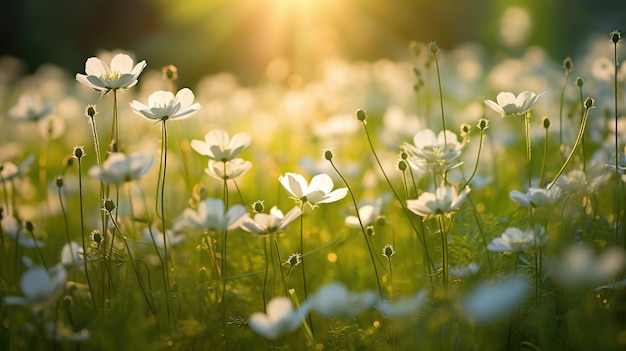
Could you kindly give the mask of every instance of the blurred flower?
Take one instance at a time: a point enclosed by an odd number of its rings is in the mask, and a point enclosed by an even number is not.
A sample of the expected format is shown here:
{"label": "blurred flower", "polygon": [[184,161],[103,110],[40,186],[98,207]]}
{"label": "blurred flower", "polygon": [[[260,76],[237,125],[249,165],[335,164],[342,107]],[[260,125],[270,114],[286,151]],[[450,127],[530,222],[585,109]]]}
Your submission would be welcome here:
{"label": "blurred flower", "polygon": [[186,87],[177,92],[175,96],[172,92],[160,90],[151,94],[148,99],[148,106],[134,99],[129,105],[135,114],[139,115],[151,120],[160,121],[164,121],[176,119],[185,119],[190,117],[200,109],[200,103],[193,103],[195,97],[192,91]]}
{"label": "blurred flower", "polygon": [[314,176],[309,184],[301,174],[287,172],[284,176],[279,176],[278,180],[291,196],[294,200],[309,204],[312,208],[321,203],[331,203],[342,199],[347,195],[348,189],[343,187],[332,191],[334,184],[332,180],[328,175],[324,173]]}
{"label": "blurred flower", "polygon": [[504,280],[493,283],[484,283],[480,284],[471,291],[462,299],[461,304],[463,310],[468,317],[479,323],[483,323],[494,322],[515,312],[526,296],[529,288],[529,284],[525,279],[518,277],[511,277]]}
{"label": "blurred flower", "polygon": [[92,57],[86,60],[85,69],[86,74],[76,74],[76,80],[81,83],[93,89],[106,93],[112,90],[122,89],[123,90],[130,88],[137,84],[139,76],[147,65],[145,61],[141,61],[133,67],[133,59],[129,56],[125,54],[117,54],[112,58],[110,67],[100,59],[96,57]]}
{"label": "blurred flower", "polygon": [[208,168],[205,169],[205,173],[214,178],[220,180],[235,179],[243,174],[252,167],[252,163],[244,160],[240,158],[237,158],[224,162],[221,161],[209,160],[208,164]]}
{"label": "blurred flower", "polygon": [[29,248],[42,247],[46,246],[46,243],[40,240],[35,239],[32,234],[28,234],[24,233],[22,224],[18,220],[18,219],[12,216],[8,216],[4,215],[0,223],[2,227],[2,231],[10,238],[15,241],[21,246]]}
{"label": "blurred flower", "polygon": [[459,278],[466,278],[474,275],[478,272],[481,267],[481,263],[472,262],[471,263],[452,267],[449,268],[449,273],[453,276]]}
{"label": "blurred flower", "polygon": [[57,264],[48,271],[44,268],[39,266],[32,267],[23,273],[20,279],[20,287],[24,296],[6,296],[2,299],[6,305],[35,305],[46,301],[54,297],[63,287],[67,280],[67,272],[62,264]]}
{"label": "blurred flower", "polygon": [[7,114],[8,118],[18,121],[37,121],[49,115],[52,111],[52,104],[47,101],[42,101],[39,95],[33,92],[28,92],[21,95],[18,99],[17,104],[10,109]]}
{"label": "blurred flower", "polygon": [[245,133],[236,133],[231,140],[228,134],[222,130],[214,130],[209,132],[205,136],[205,141],[196,140],[192,140],[190,145],[195,151],[204,156],[206,156],[215,161],[228,161],[233,159],[239,155],[251,142],[251,138],[249,134]]}
{"label": "blurred flower", "polygon": [[20,176],[26,173],[34,160],[34,155],[30,155],[30,156],[23,160],[18,168],[14,163],[8,161],[4,162],[0,162],[0,181],[6,181],[11,180]]}
{"label": "blurred flower", "polygon": [[441,186],[435,190],[435,193],[425,192],[417,198],[419,199],[407,200],[407,207],[414,213],[426,217],[442,214],[448,215],[456,211],[471,190],[469,186],[466,186],[458,195],[455,187]]}
{"label": "blurred flower", "polygon": [[434,131],[428,129],[424,129],[417,132],[413,137],[413,144],[404,143],[405,148],[408,153],[418,159],[429,164],[441,164],[445,166],[449,165],[452,161],[460,156],[462,149],[466,143],[459,143],[457,136],[454,132],[448,130],[441,131],[436,137]]}
{"label": "blurred flower", "polygon": [[544,188],[529,188],[527,193],[522,193],[517,190],[512,190],[510,193],[510,198],[517,203],[522,206],[526,207],[530,206],[535,207],[540,207],[553,205],[557,200],[560,194],[560,189],[558,186],[554,186],[548,190],[549,189]]}
{"label": "blurred flower", "polygon": [[577,169],[574,169],[560,176],[556,183],[560,189],[568,193],[585,194],[589,194],[596,190],[611,177],[611,173],[605,172],[592,178],[588,179],[587,174],[581,170]]}
{"label": "blurred flower", "polygon": [[46,118],[39,120],[38,124],[40,137],[45,140],[53,140],[58,138],[64,133],[65,129],[65,124],[64,120],[60,117],[54,114],[50,115]]}
{"label": "blurred flower", "polygon": [[425,304],[428,294],[426,290],[421,290],[411,297],[399,300],[395,302],[391,302],[387,300],[381,300],[373,306],[375,310],[388,317],[401,317],[411,315],[415,313]]}
{"label": "blurred flower", "polygon": [[376,222],[380,215],[383,203],[383,199],[382,198],[372,201],[363,201],[360,205],[358,209],[359,216],[352,215],[345,217],[345,224],[350,227],[355,228],[360,228],[361,224],[365,227],[372,225]]}
{"label": "blurred flower", "polygon": [[524,114],[533,107],[537,100],[542,94],[537,95],[529,91],[523,91],[516,97],[513,93],[507,92],[500,92],[497,96],[497,103],[491,100],[484,100],[484,103],[494,111],[501,114],[504,117]]}
{"label": "blurred flower", "polygon": [[585,244],[573,245],[566,249],[559,259],[548,263],[548,271],[551,276],[561,284],[567,287],[588,287],[605,282],[613,277],[624,269],[626,262],[626,255],[623,249],[616,247],[608,248],[598,255],[593,250],[591,247]]}
{"label": "blurred flower", "polygon": [[274,340],[287,333],[295,331],[300,325],[308,312],[306,308],[301,308],[294,310],[291,300],[287,297],[282,296],[278,296],[271,299],[266,306],[267,313],[256,312],[251,315],[248,320],[248,324],[250,328],[267,339]]}
{"label": "blurred flower", "polygon": [[110,154],[101,167],[97,166],[93,166],[89,171],[89,175],[95,178],[99,179],[108,184],[119,184],[138,179],[147,173],[154,161],[154,155],[143,153],[134,153],[128,156],[120,152]]}
{"label": "blurred flower", "polygon": [[528,229],[524,231],[515,227],[509,227],[502,233],[500,237],[495,238],[488,244],[487,249],[491,251],[515,253],[527,250],[534,247],[538,247],[543,245],[547,242],[548,238],[545,233],[545,229],[541,225],[536,225],[534,229]]}
{"label": "blurred flower", "polygon": [[254,218],[246,217],[241,225],[241,228],[251,233],[258,234],[278,233],[286,229],[288,225],[302,214],[301,208],[297,206],[293,207],[286,215],[283,215],[282,211],[275,206],[270,209],[270,214],[260,213],[254,214]]}
{"label": "blurred flower", "polygon": [[73,267],[75,268],[79,268],[83,267],[84,261],[84,256],[83,247],[78,243],[73,241],[64,245],[61,251],[61,264],[68,270]]}
{"label": "blurred flower", "polygon": [[[153,226],[149,227],[145,227],[142,232],[143,238],[146,241],[155,244],[157,248],[162,249],[165,247],[164,236],[160,230]],[[175,235],[172,230],[165,230],[165,238],[168,247],[174,247],[182,243],[187,237],[183,234]]]}
{"label": "blurred flower", "polygon": [[360,314],[369,308],[376,305],[377,301],[377,296],[375,292],[370,290],[358,293],[349,291],[342,283],[334,282],[326,285],[321,288],[306,301],[302,306],[306,306],[322,316],[327,317],[353,317]]}
{"label": "blurred flower", "polygon": [[191,229],[212,230],[221,232],[238,228],[248,215],[246,208],[242,205],[238,204],[233,205],[225,212],[224,203],[222,199],[216,198],[208,198],[198,203],[197,210],[189,208],[184,210],[180,217],[175,219],[173,229],[177,231],[184,229]]}
{"label": "blurred flower", "polygon": [[[91,333],[85,329],[75,332],[69,327],[65,325],[62,321],[58,320],[56,322],[52,321],[48,321],[43,325],[45,329],[45,334],[48,339],[58,342],[68,341],[73,342],[80,342],[89,340],[91,337]],[[32,328],[33,333],[38,331],[37,327],[30,325],[26,325]]]}

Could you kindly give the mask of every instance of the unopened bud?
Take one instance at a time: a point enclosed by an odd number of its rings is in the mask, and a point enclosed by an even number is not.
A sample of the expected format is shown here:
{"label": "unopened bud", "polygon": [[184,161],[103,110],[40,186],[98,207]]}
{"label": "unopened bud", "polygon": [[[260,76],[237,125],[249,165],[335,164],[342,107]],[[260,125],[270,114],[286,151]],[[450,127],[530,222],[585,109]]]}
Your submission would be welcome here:
{"label": "unopened bud", "polygon": [[573,68],[573,62],[570,57],[566,57],[563,62],[563,68],[567,71],[571,71]]}
{"label": "unopened bud", "polygon": [[110,199],[106,199],[104,202],[104,207],[107,212],[112,212],[115,208],[115,203]]}
{"label": "unopened bud", "polygon": [[429,49],[430,51],[433,55],[437,55],[437,54],[439,50],[437,44],[435,42],[431,42],[429,45]]}
{"label": "unopened bud", "polygon": [[25,226],[27,231],[32,233],[34,229],[34,226],[32,222],[30,221],[26,221]]}
{"label": "unopened bud", "polygon": [[401,172],[405,172],[407,169],[408,168],[407,163],[405,160],[401,159],[398,163],[398,168]]}
{"label": "unopened bud", "polygon": [[58,176],[56,179],[56,186],[59,188],[63,187],[64,183],[63,177],[62,176]]}
{"label": "unopened bud", "polygon": [[333,154],[331,150],[329,149],[328,149],[324,151],[324,158],[329,161],[331,161],[333,157]]}
{"label": "unopened bud", "polygon": [[585,108],[589,109],[594,107],[595,100],[593,98],[589,97],[584,101],[584,104]]}
{"label": "unopened bud", "polygon": [[177,80],[178,76],[177,70],[176,66],[172,65],[167,65],[162,68],[162,74],[163,78],[169,80],[173,80],[171,81]]}
{"label": "unopened bud", "polygon": [[489,120],[485,118],[481,118],[478,123],[477,126],[478,129],[482,131],[486,130],[489,126]]}
{"label": "unopened bud", "polygon": [[545,115],[542,119],[543,128],[547,129],[549,128],[551,124],[550,119],[546,116]]}
{"label": "unopened bud", "polygon": [[582,87],[584,83],[582,78],[578,77],[576,80],[576,84],[578,87]]}
{"label": "unopened bud", "polygon": [[365,111],[361,109],[360,109],[356,111],[356,115],[358,120],[363,122],[364,121],[365,121],[367,117]]}
{"label": "unopened bud", "polygon": [[264,210],[264,205],[263,201],[259,200],[255,202],[254,201],[252,208],[253,206],[253,210],[258,213],[262,213]]}
{"label": "unopened bud", "polygon": [[94,118],[97,113],[95,105],[88,105],[85,110],[85,115],[90,118]]}
{"label": "unopened bud", "polygon": [[82,146],[75,146],[72,155],[73,157],[79,160],[85,155],[84,147]]}
{"label": "unopened bud", "polygon": [[90,235],[92,240],[98,245],[101,243],[103,238],[99,230],[93,230]]}
{"label": "unopened bud", "polygon": [[612,42],[615,44],[617,44],[621,39],[621,33],[619,31],[615,30],[610,33]]}

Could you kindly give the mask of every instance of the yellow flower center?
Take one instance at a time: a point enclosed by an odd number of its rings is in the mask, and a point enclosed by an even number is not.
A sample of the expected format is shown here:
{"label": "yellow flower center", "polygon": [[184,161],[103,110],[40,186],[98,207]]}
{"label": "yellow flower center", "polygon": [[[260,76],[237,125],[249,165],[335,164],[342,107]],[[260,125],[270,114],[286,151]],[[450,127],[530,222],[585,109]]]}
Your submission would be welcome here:
{"label": "yellow flower center", "polygon": [[113,71],[115,72],[108,72],[102,75],[101,76],[100,78],[104,80],[110,81],[114,81],[119,79],[121,75],[121,73],[117,71]]}

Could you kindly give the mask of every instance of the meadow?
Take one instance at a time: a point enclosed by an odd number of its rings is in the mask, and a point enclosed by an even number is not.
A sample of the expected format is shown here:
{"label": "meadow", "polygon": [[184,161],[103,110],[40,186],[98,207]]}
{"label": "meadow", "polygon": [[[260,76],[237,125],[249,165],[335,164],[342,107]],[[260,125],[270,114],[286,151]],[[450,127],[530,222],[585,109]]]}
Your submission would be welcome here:
{"label": "meadow", "polygon": [[18,58],[0,57],[0,223],[0,348],[7,350],[407,350],[612,350],[626,348],[626,282],[624,275],[626,240],[624,66],[619,59],[621,33],[614,31],[585,43],[581,55],[554,61],[539,46],[491,54],[475,42],[444,51],[434,43],[408,43],[411,61],[348,62],[337,58],[321,62],[312,81],[291,73],[288,61],[277,60],[268,65],[264,78],[254,86],[242,86],[233,72],[206,76],[194,87],[178,87],[176,66],[151,67],[149,57],[134,57],[130,51],[104,51],[85,59],[85,71],[72,73],[48,64],[24,75]]}

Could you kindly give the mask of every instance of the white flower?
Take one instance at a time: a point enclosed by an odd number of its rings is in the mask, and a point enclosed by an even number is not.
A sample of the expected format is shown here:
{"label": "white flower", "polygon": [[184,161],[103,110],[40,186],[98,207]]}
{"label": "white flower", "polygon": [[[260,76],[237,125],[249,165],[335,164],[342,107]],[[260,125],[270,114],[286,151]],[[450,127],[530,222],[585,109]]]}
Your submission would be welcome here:
{"label": "white flower", "polygon": [[196,140],[192,140],[190,144],[193,149],[200,154],[208,157],[213,160],[220,161],[227,161],[236,158],[251,142],[251,138],[249,134],[245,133],[237,133],[230,139],[228,134],[222,130],[214,130],[205,134],[205,141]]}
{"label": "white flower", "polygon": [[33,92],[28,92],[21,95],[18,99],[17,104],[10,109],[7,114],[8,118],[18,121],[37,121],[49,115],[52,111],[52,104],[47,101],[42,101],[39,95]]}
{"label": "white flower", "polygon": [[560,189],[558,186],[554,186],[548,190],[549,189],[544,188],[529,188],[527,193],[524,194],[517,190],[512,190],[510,193],[510,198],[517,203],[522,206],[526,207],[530,206],[535,207],[541,207],[553,205],[557,200],[560,194]]}
{"label": "white flower", "polygon": [[83,247],[76,242],[72,241],[70,243],[66,243],[63,247],[61,251],[61,262],[66,269],[75,268],[80,268],[84,267],[84,256]]}
{"label": "white flower", "polygon": [[524,251],[534,247],[538,247],[543,245],[547,242],[548,238],[545,233],[545,229],[541,225],[536,225],[535,229],[528,229],[524,231],[515,227],[509,227],[502,233],[500,237],[495,238],[488,244],[487,249],[492,251],[503,252],[509,252],[511,253]]}
{"label": "white flower", "polygon": [[501,114],[504,117],[524,114],[533,107],[537,100],[543,93],[538,95],[529,91],[523,91],[516,97],[513,93],[507,92],[500,92],[497,96],[497,103],[491,100],[484,100],[484,103],[494,111]]}
{"label": "white flower", "polygon": [[148,99],[148,106],[134,99],[129,105],[135,114],[139,115],[151,120],[160,121],[165,121],[175,119],[185,119],[190,117],[200,109],[200,103],[194,103],[194,94],[189,88],[183,88],[174,95],[172,92],[160,90],[151,94]]}
{"label": "white flower", "polygon": [[449,268],[449,273],[453,276],[459,278],[464,278],[472,276],[476,274],[481,267],[481,263],[471,262],[470,264],[457,266]]}
{"label": "white flower", "polygon": [[[145,227],[142,232],[144,240],[148,242],[154,243],[159,249],[163,249],[165,246],[164,237],[163,233],[156,228],[157,227],[151,226],[153,227]],[[182,234],[176,236],[172,230],[165,230],[165,239],[168,247],[173,247],[178,245],[182,243],[186,238],[186,236]]]}
{"label": "white flower", "polygon": [[44,268],[39,266],[32,267],[23,273],[20,279],[20,287],[24,296],[7,296],[3,299],[5,304],[10,305],[33,305],[44,302],[54,297],[61,289],[67,281],[67,272],[62,264],[57,264],[48,271]]}
{"label": "white flower", "polygon": [[225,162],[212,160],[212,159],[208,161],[208,166],[205,170],[205,173],[214,178],[220,180],[235,179],[243,174],[252,167],[252,163],[244,160],[240,158],[236,158]]}
{"label": "white flower", "polygon": [[0,162],[0,181],[7,181],[18,177],[26,173],[34,160],[34,155],[30,155],[30,156],[23,160],[21,164],[18,166],[13,163],[8,161],[4,162]]}
{"label": "white flower", "polygon": [[208,198],[199,203],[196,210],[189,208],[185,209],[179,218],[175,220],[173,228],[176,231],[183,229],[191,229],[212,230],[221,232],[238,228],[248,215],[246,208],[242,205],[238,204],[233,205],[225,212],[223,200],[218,198]]}
{"label": "white flower", "polygon": [[333,282],[322,287],[303,304],[322,316],[327,317],[353,317],[360,314],[377,303],[378,298],[375,292],[370,290],[358,293],[349,291],[343,284],[337,282]]}
{"label": "white flower", "polygon": [[139,76],[147,65],[145,61],[141,61],[133,67],[133,59],[129,56],[125,54],[118,54],[113,57],[110,67],[100,59],[96,57],[92,57],[87,60],[85,66],[85,70],[86,74],[76,74],[76,80],[85,85],[98,91],[105,92],[118,89],[127,89],[132,87],[137,84]]}
{"label": "white flower", "polygon": [[388,317],[401,317],[411,315],[415,313],[423,306],[426,301],[428,294],[426,290],[421,290],[414,295],[408,298],[402,299],[395,302],[391,302],[386,300],[381,300],[373,307],[382,314]]}
{"label": "white flower", "polygon": [[273,340],[287,333],[295,331],[300,325],[308,312],[308,309],[302,307],[296,311],[293,307],[291,300],[283,296],[279,296],[271,299],[267,305],[267,313],[256,312],[251,315],[248,320],[248,324],[254,331],[268,339]]}
{"label": "white flower", "polygon": [[[359,216],[352,215],[345,217],[345,224],[350,227],[355,228],[360,228],[362,222],[363,227],[366,227],[375,223],[380,216],[383,203],[383,199],[378,199],[374,201],[366,201],[362,202],[358,209]],[[360,216],[361,223],[358,221]]]}
{"label": "white flower", "polygon": [[461,304],[462,308],[466,315],[478,323],[482,323],[493,322],[509,315],[515,311],[523,301],[527,294],[529,285],[525,279],[512,277],[499,282],[491,283],[484,283],[477,286],[466,296],[462,299]]}
{"label": "white flower", "polygon": [[283,176],[279,176],[278,180],[291,196],[295,200],[303,203],[307,203],[312,207],[321,203],[331,203],[343,199],[347,194],[348,188],[341,188],[333,190],[334,185],[332,179],[325,173],[319,174],[313,177],[309,184],[302,175],[288,172]]}
{"label": "white flower", "polygon": [[603,172],[603,173],[594,177],[588,178],[586,173],[578,169],[574,169],[558,178],[556,183],[561,190],[569,193],[588,194],[596,190],[606,181],[611,177],[611,173],[607,172]]}
{"label": "white flower", "polygon": [[260,213],[254,214],[254,218],[246,217],[241,226],[242,229],[251,233],[258,234],[278,233],[286,229],[288,225],[302,214],[301,208],[297,206],[294,207],[285,215],[275,206],[270,209],[270,214]]}
{"label": "white flower", "polygon": [[436,189],[435,193],[425,192],[417,198],[419,199],[407,200],[407,207],[414,213],[424,217],[432,216],[440,214],[449,214],[457,210],[471,189],[467,185],[458,195],[456,188],[452,187],[442,186]]}
{"label": "white flower", "polygon": [[4,216],[0,222],[4,233],[13,240],[18,242],[17,243],[21,246],[29,248],[44,247],[46,246],[46,243],[40,240],[36,239],[29,233],[28,234],[24,233],[23,228],[18,219],[12,216]]}
{"label": "white flower", "polygon": [[120,152],[110,154],[101,167],[95,166],[89,170],[89,175],[95,178],[99,179],[108,184],[119,184],[138,179],[147,173],[154,161],[154,156],[150,154],[140,153],[134,153],[128,156]]}
{"label": "white flower", "polygon": [[414,165],[419,165],[421,161],[430,164],[435,163],[439,163],[445,166],[451,163],[454,159],[458,158],[465,143],[459,143],[457,136],[453,131],[441,131],[436,137],[434,131],[427,129],[417,131],[413,138],[413,144],[404,143],[405,149],[409,154],[417,159],[412,162]]}
{"label": "white flower", "polygon": [[573,245],[566,249],[559,260],[548,262],[548,272],[553,278],[564,286],[569,287],[589,287],[607,281],[623,270],[626,264],[626,255],[623,249],[616,247],[608,248],[598,255],[594,252],[592,248],[586,245]]}

